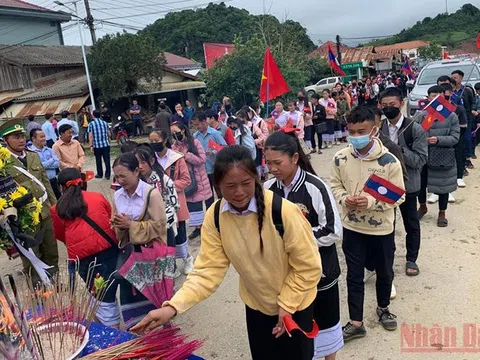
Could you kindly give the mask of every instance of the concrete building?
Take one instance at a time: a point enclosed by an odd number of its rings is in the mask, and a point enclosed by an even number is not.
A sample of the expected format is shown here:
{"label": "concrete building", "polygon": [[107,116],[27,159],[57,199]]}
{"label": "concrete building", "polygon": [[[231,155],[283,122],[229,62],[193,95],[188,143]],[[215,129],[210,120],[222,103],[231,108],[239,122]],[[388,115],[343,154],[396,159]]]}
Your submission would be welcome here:
{"label": "concrete building", "polygon": [[71,20],[70,15],[60,12],[53,11],[42,7],[19,0],[0,0],[0,44],[13,45],[17,44],[52,45],[64,45],[61,24],[67,22]]}

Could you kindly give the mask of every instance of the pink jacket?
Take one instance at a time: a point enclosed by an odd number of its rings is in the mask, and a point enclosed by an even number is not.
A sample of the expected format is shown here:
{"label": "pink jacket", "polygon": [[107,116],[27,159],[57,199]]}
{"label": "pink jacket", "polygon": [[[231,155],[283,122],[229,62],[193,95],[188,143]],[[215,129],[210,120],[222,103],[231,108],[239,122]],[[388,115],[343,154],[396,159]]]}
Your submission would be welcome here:
{"label": "pink jacket", "polygon": [[[165,166],[165,174],[169,176],[174,182],[175,187],[178,196],[180,207],[179,211],[177,213],[178,221],[185,221],[189,219],[189,212],[187,207],[186,198],[184,191],[184,189],[190,185],[191,181],[189,172],[188,167],[183,154],[172,150],[168,151],[168,160]],[[171,176],[171,167],[175,162],[175,171],[173,176]]]}
{"label": "pink jacket", "polygon": [[173,142],[172,149],[173,149],[184,154],[186,162],[193,167],[197,184],[197,191],[192,195],[187,197],[187,202],[197,202],[204,201],[208,199],[213,195],[210,186],[209,180],[206,171],[205,167],[206,155],[204,150],[199,140],[194,138],[194,143],[197,149],[198,156],[188,151],[188,147],[186,143],[177,141]]}

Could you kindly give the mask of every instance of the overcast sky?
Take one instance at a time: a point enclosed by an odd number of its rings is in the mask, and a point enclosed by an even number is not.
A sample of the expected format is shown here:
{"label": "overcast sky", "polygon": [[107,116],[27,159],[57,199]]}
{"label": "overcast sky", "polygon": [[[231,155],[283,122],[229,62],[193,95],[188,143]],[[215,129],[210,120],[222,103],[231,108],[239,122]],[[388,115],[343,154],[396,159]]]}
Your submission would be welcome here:
{"label": "overcast sky", "polygon": [[[297,3],[287,0],[265,0],[265,7],[262,0],[232,0],[225,3],[228,5],[247,9],[250,13],[259,14],[264,13],[264,8],[271,14],[277,16],[280,20],[289,19],[297,21],[307,28],[309,35],[316,44],[329,40],[334,40],[336,34],[340,35],[348,45],[354,45],[365,40],[347,38],[356,38],[391,35],[397,33],[402,29],[413,25],[427,16],[433,17],[445,11],[447,1],[449,12],[455,12],[464,4],[469,2],[474,4],[479,0],[404,0],[399,1],[385,0],[343,0],[338,2],[339,6],[335,7],[335,2],[330,0],[316,0]],[[181,9],[206,6],[209,0],[90,0],[90,5],[95,19],[108,19],[112,22],[142,28],[159,18],[164,16],[166,12]],[[76,45],[80,43],[79,33],[76,27],[68,27],[64,33],[66,45]],[[122,31],[121,27],[104,24],[97,24],[97,37],[101,37],[108,33]],[[25,0],[55,10],[62,10],[60,6],[56,5],[53,0]],[[78,3],[80,17],[85,17],[83,1]],[[91,42],[88,32],[84,29],[84,37],[89,45]]]}

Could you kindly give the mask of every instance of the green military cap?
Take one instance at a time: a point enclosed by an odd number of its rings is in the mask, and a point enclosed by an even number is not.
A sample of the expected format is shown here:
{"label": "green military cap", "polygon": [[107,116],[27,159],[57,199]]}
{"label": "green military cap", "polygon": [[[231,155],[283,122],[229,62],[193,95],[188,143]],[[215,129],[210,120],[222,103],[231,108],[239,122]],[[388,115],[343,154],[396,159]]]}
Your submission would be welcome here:
{"label": "green military cap", "polygon": [[15,133],[19,132],[24,133],[26,132],[21,119],[15,119],[13,120],[9,120],[0,125],[0,137],[4,137],[13,133]]}

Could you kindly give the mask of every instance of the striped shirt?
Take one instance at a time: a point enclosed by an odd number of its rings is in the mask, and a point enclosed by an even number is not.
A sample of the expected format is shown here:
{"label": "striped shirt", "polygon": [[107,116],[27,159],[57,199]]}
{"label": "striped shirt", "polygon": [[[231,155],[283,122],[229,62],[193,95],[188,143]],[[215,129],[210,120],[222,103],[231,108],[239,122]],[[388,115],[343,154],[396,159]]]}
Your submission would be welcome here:
{"label": "striped shirt", "polygon": [[104,121],[100,119],[96,119],[90,123],[87,130],[88,132],[93,134],[93,148],[104,148],[110,146],[108,135],[109,127],[108,129],[108,124]]}

